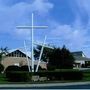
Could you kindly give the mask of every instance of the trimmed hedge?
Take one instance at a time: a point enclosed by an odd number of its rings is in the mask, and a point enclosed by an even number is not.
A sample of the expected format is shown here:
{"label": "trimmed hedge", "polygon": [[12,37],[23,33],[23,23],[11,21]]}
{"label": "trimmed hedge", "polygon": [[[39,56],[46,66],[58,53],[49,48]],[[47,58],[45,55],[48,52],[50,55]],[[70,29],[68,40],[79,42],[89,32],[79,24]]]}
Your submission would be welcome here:
{"label": "trimmed hedge", "polygon": [[11,65],[13,66],[8,66],[5,71],[6,77],[8,80],[8,81],[15,82],[25,82],[30,80],[31,78],[30,74],[28,73],[30,72],[25,72],[27,68],[26,67],[22,67],[23,70],[21,70],[21,67],[15,66]]}
{"label": "trimmed hedge", "polygon": [[77,71],[73,70],[75,71],[71,70],[73,71],[53,71],[41,72],[37,72],[33,74],[35,75],[39,75],[41,77],[46,77],[50,80],[82,80],[83,79],[83,75],[82,71]]}
{"label": "trimmed hedge", "polygon": [[20,71],[21,70],[19,66],[10,65],[12,66],[8,66],[5,71],[5,72],[16,71]]}
{"label": "trimmed hedge", "polygon": [[32,75],[37,75],[41,77],[46,77],[50,80],[82,80],[83,78],[83,72],[78,70],[68,69],[63,69],[65,70],[61,69],[61,70],[58,69],[54,71],[42,71],[31,73],[30,73],[27,71],[25,71],[29,69],[28,68],[27,66],[22,67],[14,66],[10,66],[6,69],[5,74],[6,72],[6,77],[7,77],[9,81],[18,82],[22,82],[31,81]]}
{"label": "trimmed hedge", "polygon": [[30,72],[26,72],[16,71],[11,71],[6,73],[6,79],[7,77],[8,81],[13,82],[26,82],[31,80],[32,75],[30,74],[28,73]]}
{"label": "trimmed hedge", "polygon": [[[25,66],[21,66],[20,69],[22,71],[29,71],[29,69],[27,65],[23,65]],[[31,70],[31,67],[30,68]]]}

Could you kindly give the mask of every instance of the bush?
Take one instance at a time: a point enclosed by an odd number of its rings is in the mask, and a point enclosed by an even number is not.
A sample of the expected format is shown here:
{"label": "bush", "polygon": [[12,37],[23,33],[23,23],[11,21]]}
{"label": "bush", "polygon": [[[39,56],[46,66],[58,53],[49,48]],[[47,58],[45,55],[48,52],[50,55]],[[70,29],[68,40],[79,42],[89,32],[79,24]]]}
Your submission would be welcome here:
{"label": "bush", "polygon": [[[39,64],[38,71],[42,71],[43,70],[41,66]],[[37,65],[34,65],[34,72],[36,69]],[[45,69],[44,68],[44,70],[45,70]]]}
{"label": "bush", "polygon": [[80,71],[71,71],[67,72],[62,72],[63,79],[66,80],[82,80],[83,78],[83,73]]}
{"label": "bush", "polygon": [[34,72],[33,75],[37,75],[41,77],[47,77],[47,72],[42,72],[44,71],[40,72],[42,71],[38,72]]}
{"label": "bush", "polygon": [[51,71],[55,70],[56,67],[55,66],[47,65],[48,70]]}
{"label": "bush", "polygon": [[13,66],[8,66],[5,71],[6,77],[8,80],[8,81],[15,82],[25,82],[30,80],[31,79],[31,75],[30,77],[31,74],[28,74],[30,73],[26,71],[28,71],[28,67],[26,66],[21,67],[15,66],[11,65]]}
{"label": "bush", "polygon": [[8,66],[5,71],[5,72],[16,71],[20,71],[21,70],[19,66],[10,65],[12,66]]}
{"label": "bush", "polygon": [[[20,67],[21,71],[29,71],[28,67],[29,66],[25,65]],[[43,71],[41,70],[45,71],[45,69],[42,69],[41,66],[39,66],[38,71]],[[34,72],[36,69],[37,65],[34,65]],[[30,65],[30,69],[31,71],[31,67]]]}
{"label": "bush", "polygon": [[4,69],[4,67],[1,63],[0,66],[0,74]]}
{"label": "bush", "polygon": [[16,71],[10,71],[12,72],[7,72],[6,75],[6,79],[7,77],[8,81],[15,82],[25,82],[30,81],[32,76],[31,77],[31,73],[30,75],[29,72]]}
{"label": "bush", "polygon": [[53,71],[41,72],[37,72],[33,74],[35,75],[39,75],[41,77],[46,77],[50,80],[82,80],[83,78],[83,73],[81,71],[69,70],[63,70],[61,71]]}
{"label": "bush", "polygon": [[28,66],[26,65],[22,66],[21,66],[20,70],[21,68],[21,71],[29,71]]}

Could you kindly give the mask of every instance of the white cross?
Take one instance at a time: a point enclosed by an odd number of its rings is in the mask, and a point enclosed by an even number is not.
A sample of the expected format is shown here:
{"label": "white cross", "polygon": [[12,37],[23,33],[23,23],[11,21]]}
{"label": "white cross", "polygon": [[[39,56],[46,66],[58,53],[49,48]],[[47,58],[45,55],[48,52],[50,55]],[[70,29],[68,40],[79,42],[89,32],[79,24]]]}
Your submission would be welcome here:
{"label": "white cross", "polygon": [[31,63],[32,67],[32,72],[34,72],[34,62],[33,49],[33,41],[34,43],[33,34],[33,30],[36,28],[37,29],[41,28],[39,29],[43,28],[47,28],[49,26],[34,26],[34,22],[33,13],[32,14],[32,21],[31,19],[32,23],[31,26],[17,26],[18,29],[31,29],[31,57],[32,65]]}

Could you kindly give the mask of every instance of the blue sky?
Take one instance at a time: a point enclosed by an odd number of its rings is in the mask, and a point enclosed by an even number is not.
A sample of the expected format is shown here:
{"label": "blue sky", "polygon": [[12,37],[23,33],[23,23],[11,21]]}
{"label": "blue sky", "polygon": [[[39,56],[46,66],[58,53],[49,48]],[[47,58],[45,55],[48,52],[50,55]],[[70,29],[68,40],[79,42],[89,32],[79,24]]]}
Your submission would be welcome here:
{"label": "blue sky", "polygon": [[28,43],[29,41],[31,36],[30,32],[31,34],[30,30],[22,29],[16,29],[16,26],[21,25],[31,25],[31,17],[32,11],[34,14],[34,24],[37,25],[48,25],[48,28],[43,30],[41,29],[34,30],[34,40],[39,42],[43,42],[45,34],[46,36],[47,34],[47,43],[50,44],[62,47],[64,44],[71,51],[84,51],[85,54],[89,57],[90,57],[90,39],[89,41],[90,35],[90,4],[89,6],[90,0],[0,0],[0,47],[3,46],[3,47],[8,46],[9,49],[23,47],[23,43],[25,39]]}

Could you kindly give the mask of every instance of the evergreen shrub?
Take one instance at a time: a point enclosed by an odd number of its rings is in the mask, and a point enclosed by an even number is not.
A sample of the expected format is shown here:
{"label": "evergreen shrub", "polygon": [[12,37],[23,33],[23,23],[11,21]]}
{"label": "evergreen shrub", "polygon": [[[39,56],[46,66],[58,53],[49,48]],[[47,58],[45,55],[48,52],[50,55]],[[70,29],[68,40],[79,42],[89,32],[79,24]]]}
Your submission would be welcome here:
{"label": "evergreen shrub", "polygon": [[0,74],[4,69],[4,67],[1,63],[0,66]]}
{"label": "evergreen shrub", "polygon": [[30,72],[18,71],[10,71],[12,72],[8,72],[7,71],[6,76],[8,80],[8,81],[15,82],[26,82],[31,80],[31,76],[29,75],[32,75],[28,73]]}
{"label": "evergreen shrub", "polygon": [[50,80],[82,80],[83,78],[83,72],[82,71],[72,70],[67,71],[69,70],[63,70],[61,71],[52,71],[38,72],[34,73],[34,75],[39,75],[40,77],[44,76],[42,77],[46,77]]}

